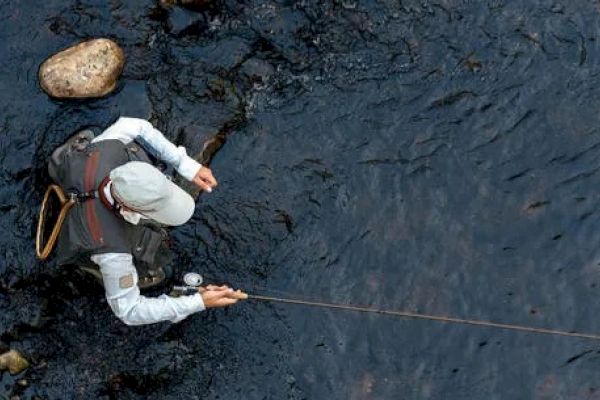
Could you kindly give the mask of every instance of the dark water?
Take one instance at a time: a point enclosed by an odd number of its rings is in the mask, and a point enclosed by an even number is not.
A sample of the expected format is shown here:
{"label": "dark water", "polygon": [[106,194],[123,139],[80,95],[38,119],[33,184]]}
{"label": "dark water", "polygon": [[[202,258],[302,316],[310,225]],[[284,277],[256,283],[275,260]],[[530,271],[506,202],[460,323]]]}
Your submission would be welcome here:
{"label": "dark water", "polygon": [[[53,149],[83,124],[105,126],[121,115],[149,118],[170,138],[198,152],[205,136],[217,134],[224,143],[210,164],[221,185],[214,194],[202,196],[192,222],[174,231],[179,271],[198,270],[209,280],[276,295],[280,290],[307,298],[599,333],[600,237],[599,189],[600,111],[600,5],[590,1],[388,1],[219,1],[201,11],[162,8],[154,1],[22,1],[0,2],[0,308],[0,349],[17,348],[31,360],[33,366],[19,377],[1,375],[0,397],[57,399],[600,399],[600,344],[589,341],[281,305],[246,303],[227,310],[204,312],[178,324],[128,328],[113,317],[99,289],[75,273],[37,262],[33,250],[34,223],[46,181],[45,159]],[[46,57],[78,40],[100,36],[115,38],[127,52],[127,64],[117,92],[106,99],[80,102],[52,101],[38,89],[37,68]],[[23,378],[29,382],[26,388],[16,385]]]}

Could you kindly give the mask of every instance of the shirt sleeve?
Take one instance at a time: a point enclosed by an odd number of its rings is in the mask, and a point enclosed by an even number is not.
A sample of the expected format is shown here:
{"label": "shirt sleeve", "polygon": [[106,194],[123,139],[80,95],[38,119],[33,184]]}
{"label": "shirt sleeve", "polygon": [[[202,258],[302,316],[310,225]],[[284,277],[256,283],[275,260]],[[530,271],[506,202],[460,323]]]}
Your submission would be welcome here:
{"label": "shirt sleeve", "polygon": [[182,146],[177,147],[166,138],[159,130],[155,129],[149,121],[143,119],[126,117],[121,117],[101,134],[92,140],[94,143],[104,140],[115,139],[127,144],[134,140],[138,142],[148,151],[165,162],[171,165],[188,181],[192,180],[202,165],[187,155],[186,149]]}
{"label": "shirt sleeve", "polygon": [[138,286],[138,275],[133,263],[132,255],[123,253],[107,253],[91,256],[92,261],[99,265],[103,279],[107,301],[115,315],[127,325],[144,325],[164,321],[179,322],[194,313],[206,309],[199,293],[189,296],[171,297],[164,294],[157,298],[149,298],[141,295]]}

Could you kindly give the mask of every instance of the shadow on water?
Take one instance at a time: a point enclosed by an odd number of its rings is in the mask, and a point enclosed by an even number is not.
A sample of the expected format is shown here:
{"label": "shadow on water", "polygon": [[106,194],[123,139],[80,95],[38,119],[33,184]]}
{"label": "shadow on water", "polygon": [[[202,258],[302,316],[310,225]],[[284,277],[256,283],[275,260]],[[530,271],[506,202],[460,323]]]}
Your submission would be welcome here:
{"label": "shadow on water", "polygon": [[[171,139],[198,155],[209,137],[211,165],[221,184],[216,192],[202,196],[192,222],[172,231],[178,254],[178,272],[201,271],[206,279],[242,287],[297,293],[308,298],[588,332],[600,332],[594,300],[600,285],[598,186],[600,140],[598,83],[600,9],[589,1],[523,1],[217,1],[201,11],[160,5],[157,1],[25,1],[0,3],[0,182],[0,246],[0,349],[17,348],[29,358],[33,366],[20,376],[1,375],[0,395],[24,398],[245,399],[513,399],[598,398],[600,348],[593,342],[249,302],[230,309],[200,313],[180,323],[128,328],[114,318],[98,288],[77,273],[35,261],[32,236],[38,207],[47,179],[44,162],[52,150],[82,125],[106,126],[120,115],[148,118]],[[118,90],[107,98],[81,102],[54,101],[42,94],[36,80],[37,67],[45,58],[79,39],[108,36],[123,46],[128,59]]]}

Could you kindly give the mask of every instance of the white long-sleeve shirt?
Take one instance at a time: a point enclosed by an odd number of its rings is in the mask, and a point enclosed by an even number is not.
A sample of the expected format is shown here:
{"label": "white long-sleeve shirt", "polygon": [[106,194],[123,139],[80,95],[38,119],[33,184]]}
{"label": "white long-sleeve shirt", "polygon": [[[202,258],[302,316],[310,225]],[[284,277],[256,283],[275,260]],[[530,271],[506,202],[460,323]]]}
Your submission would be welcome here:
{"label": "white long-sleeve shirt", "polygon": [[[132,254],[124,253],[105,253],[91,256],[91,260],[100,267],[105,289],[106,298],[112,310],[118,318],[128,325],[140,325],[166,321],[178,322],[195,312],[201,311],[205,308],[201,295],[197,294],[174,298],[163,294],[157,298],[150,298],[141,295],[138,286],[138,275],[134,265]],[[127,144],[136,139],[144,144],[144,147],[150,147],[153,153],[158,157],[176,168],[179,174],[191,181],[201,167],[199,163],[188,156],[184,147],[177,147],[167,140],[161,132],[153,127],[148,121],[142,119],[122,117],[92,141],[96,142],[104,140],[115,139]]]}

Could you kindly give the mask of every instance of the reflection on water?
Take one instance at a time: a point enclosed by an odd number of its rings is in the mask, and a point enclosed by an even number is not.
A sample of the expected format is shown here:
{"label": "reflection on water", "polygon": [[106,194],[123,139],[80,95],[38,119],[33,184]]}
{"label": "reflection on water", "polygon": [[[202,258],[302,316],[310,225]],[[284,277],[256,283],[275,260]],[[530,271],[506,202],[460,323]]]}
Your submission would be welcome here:
{"label": "reflection on water", "polygon": [[[598,187],[600,132],[598,127],[599,9],[589,2],[523,1],[355,1],[217,1],[203,13],[159,6],[158,2],[24,1],[0,4],[0,94],[0,225],[3,256],[0,260],[0,345],[19,349],[32,360],[25,388],[3,374],[0,394],[47,398],[442,399],[513,399],[598,398],[598,355],[593,342],[282,305],[249,303],[195,316],[179,324],[129,328],[114,319],[99,289],[77,274],[34,260],[33,229],[39,202],[47,181],[43,163],[52,150],[81,125],[106,125],[122,114],[149,118],[172,139],[200,152],[203,134],[219,134],[224,143],[210,164],[221,183],[216,193],[202,196],[193,222],[174,231],[181,272],[195,269],[211,280],[244,287],[296,293],[309,298],[569,330],[600,332],[595,301],[600,281]],[[79,39],[106,35],[121,43],[128,56],[119,92],[105,99],[81,102],[52,101],[40,92],[36,80],[37,66],[49,55]]]}

